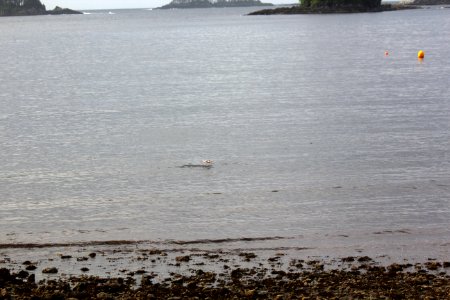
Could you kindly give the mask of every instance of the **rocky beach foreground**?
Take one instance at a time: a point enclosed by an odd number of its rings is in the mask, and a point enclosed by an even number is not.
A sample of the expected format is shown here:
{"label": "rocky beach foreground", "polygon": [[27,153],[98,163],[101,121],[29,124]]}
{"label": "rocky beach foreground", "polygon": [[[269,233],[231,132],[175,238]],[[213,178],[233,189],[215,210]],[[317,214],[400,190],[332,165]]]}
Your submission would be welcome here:
{"label": "rocky beach foreground", "polygon": [[0,299],[226,299],[450,299],[450,262],[430,257],[421,262],[404,260],[393,262],[385,256],[371,257],[364,255],[334,257],[307,255],[313,253],[315,249],[299,248],[263,248],[224,250],[218,249],[213,250],[201,249],[201,245],[195,245],[175,243],[173,248],[159,248],[143,246],[138,244],[114,242],[105,245],[49,246],[42,248],[35,245],[0,250]]}

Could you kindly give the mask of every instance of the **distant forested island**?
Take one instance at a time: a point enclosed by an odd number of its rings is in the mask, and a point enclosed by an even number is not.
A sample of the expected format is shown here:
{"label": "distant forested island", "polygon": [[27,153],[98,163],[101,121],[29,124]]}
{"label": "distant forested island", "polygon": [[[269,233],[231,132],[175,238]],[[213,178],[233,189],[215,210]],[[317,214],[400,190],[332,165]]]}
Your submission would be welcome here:
{"label": "distant forested island", "polygon": [[413,5],[450,5],[450,0],[414,0],[412,1],[408,2]]}
{"label": "distant forested island", "polygon": [[50,14],[54,15],[63,14],[81,14],[81,13],[70,9],[64,8],[56,7],[52,10],[46,10],[46,7],[38,0],[0,0],[0,16],[17,16],[40,15],[45,15]]}
{"label": "distant forested island", "polygon": [[300,0],[300,3],[291,7],[282,7],[274,9],[266,9],[251,13],[249,15],[261,15],[284,14],[313,14],[336,13],[349,13],[372,12],[376,12],[415,8],[411,6],[400,4],[381,4],[381,0]]}
{"label": "distant forested island", "polygon": [[159,9],[177,9],[200,8],[210,8],[239,7],[265,6],[271,6],[274,4],[268,3],[263,3],[259,0],[174,0],[168,4],[158,8]]}

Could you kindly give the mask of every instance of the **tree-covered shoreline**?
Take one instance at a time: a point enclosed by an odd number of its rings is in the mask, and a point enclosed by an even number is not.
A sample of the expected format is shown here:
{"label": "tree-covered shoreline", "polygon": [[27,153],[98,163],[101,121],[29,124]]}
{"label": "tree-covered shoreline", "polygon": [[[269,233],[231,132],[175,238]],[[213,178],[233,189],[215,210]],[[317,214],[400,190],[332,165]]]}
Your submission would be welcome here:
{"label": "tree-covered shoreline", "polygon": [[42,14],[46,12],[46,7],[38,0],[0,0],[0,16],[28,15],[37,15]]}
{"label": "tree-covered shoreline", "polygon": [[201,8],[216,8],[237,7],[241,7],[262,6],[271,6],[274,4],[268,3],[264,3],[259,0],[199,0],[173,0],[168,4],[158,8],[159,9],[178,9]]}
{"label": "tree-covered shoreline", "polygon": [[410,4],[413,5],[450,5],[450,0],[415,0]]}
{"label": "tree-covered shoreline", "polygon": [[0,0],[0,16],[24,16],[35,15],[58,14],[81,14],[79,12],[64,8],[56,7],[52,10],[46,10],[45,4],[42,4],[40,0]]}
{"label": "tree-covered shoreline", "polygon": [[327,8],[331,9],[336,8],[336,9],[341,8],[376,8],[381,7],[381,0],[300,0],[300,7],[305,8],[312,8],[310,9],[319,8]]}
{"label": "tree-covered shoreline", "polygon": [[410,5],[394,4],[381,4],[381,0],[300,0],[300,4],[290,7],[281,7],[273,9],[266,9],[250,13],[249,15],[263,15],[286,14],[321,14],[344,13],[352,13],[375,12],[389,11],[407,9],[418,8]]}

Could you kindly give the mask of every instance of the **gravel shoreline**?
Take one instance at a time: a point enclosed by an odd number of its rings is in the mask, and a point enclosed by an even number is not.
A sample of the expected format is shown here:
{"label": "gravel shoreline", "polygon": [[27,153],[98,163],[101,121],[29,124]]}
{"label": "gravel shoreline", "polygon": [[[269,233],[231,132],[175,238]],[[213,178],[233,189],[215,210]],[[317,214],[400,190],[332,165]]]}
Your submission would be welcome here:
{"label": "gravel shoreline", "polygon": [[[107,251],[97,246],[92,248],[66,249],[66,253],[53,252],[44,259],[33,257],[29,260],[19,261],[22,257],[13,260],[3,253],[0,262],[0,299],[217,299],[450,299],[450,262],[429,258],[425,259],[422,263],[403,261],[395,263],[383,264],[382,257],[350,256],[333,258],[327,257],[298,257],[287,250],[279,249],[256,251],[228,251],[179,248],[177,249],[135,248],[131,245],[118,246],[114,245]],[[99,276],[101,267],[109,269]]]}

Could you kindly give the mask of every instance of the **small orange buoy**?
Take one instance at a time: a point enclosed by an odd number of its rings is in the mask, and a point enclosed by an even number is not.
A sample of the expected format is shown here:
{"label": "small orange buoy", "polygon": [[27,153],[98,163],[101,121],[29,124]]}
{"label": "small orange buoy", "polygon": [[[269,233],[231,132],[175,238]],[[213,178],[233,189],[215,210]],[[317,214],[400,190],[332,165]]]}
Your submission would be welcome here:
{"label": "small orange buoy", "polygon": [[389,52],[387,51],[385,51],[385,56],[388,56],[389,54]]}
{"label": "small orange buoy", "polygon": [[417,55],[419,59],[423,59],[425,55],[424,51],[420,50]]}

